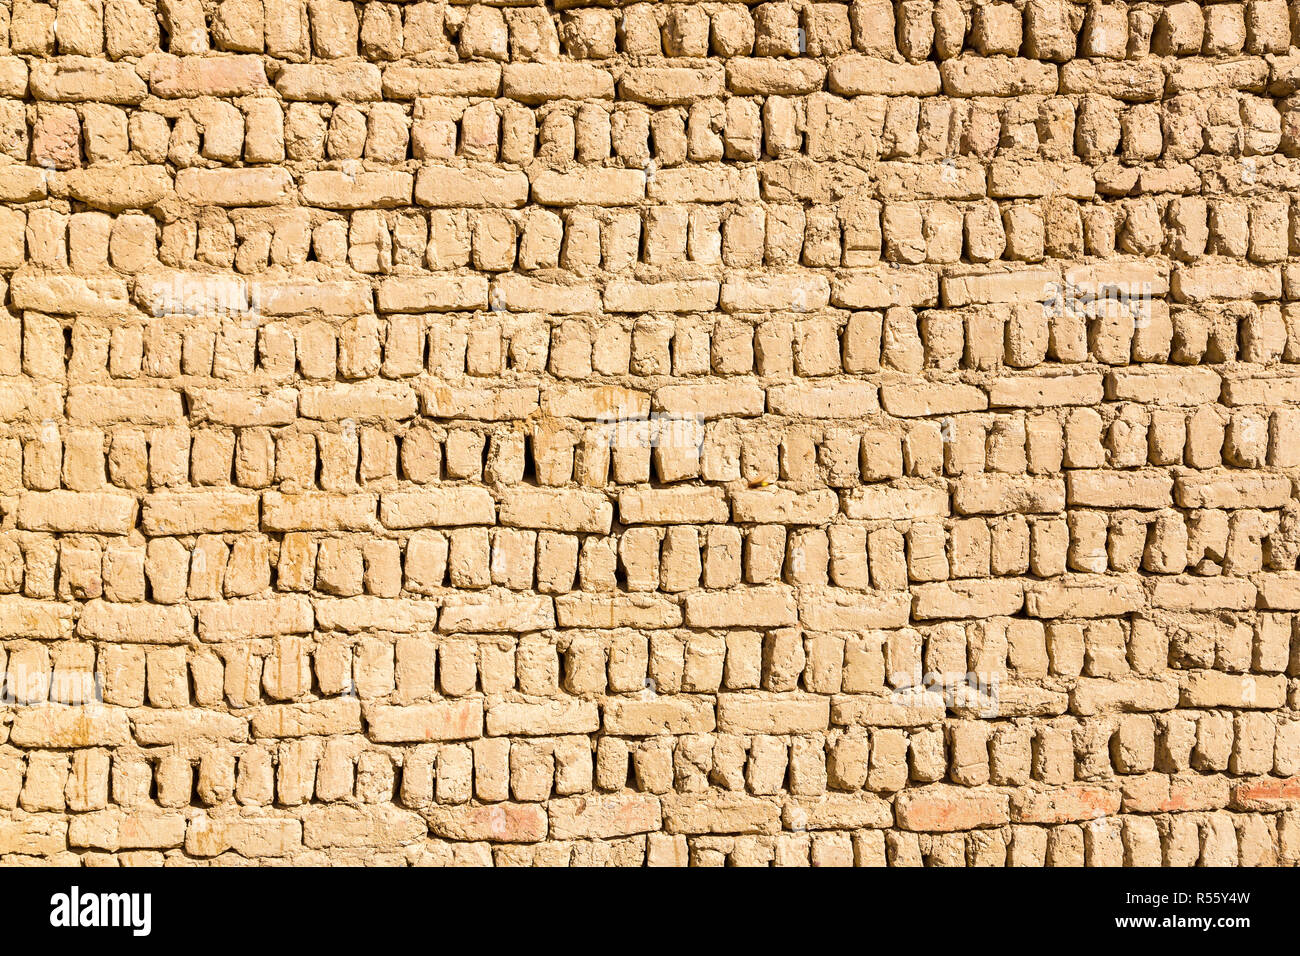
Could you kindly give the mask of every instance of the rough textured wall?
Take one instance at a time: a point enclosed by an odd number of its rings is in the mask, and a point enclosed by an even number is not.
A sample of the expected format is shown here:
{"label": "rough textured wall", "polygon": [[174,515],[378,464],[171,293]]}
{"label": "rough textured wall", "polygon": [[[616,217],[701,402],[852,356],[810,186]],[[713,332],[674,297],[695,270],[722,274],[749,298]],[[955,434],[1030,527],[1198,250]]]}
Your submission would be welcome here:
{"label": "rough textured wall", "polygon": [[1298,676],[1300,411],[1300,220],[1298,7],[1279,0],[1212,3],[715,2],[518,5],[270,0],[6,1],[0,74],[0,258],[8,309],[0,318],[0,635],[6,680],[0,732],[0,862],[819,864],[1263,864],[1300,857]]}

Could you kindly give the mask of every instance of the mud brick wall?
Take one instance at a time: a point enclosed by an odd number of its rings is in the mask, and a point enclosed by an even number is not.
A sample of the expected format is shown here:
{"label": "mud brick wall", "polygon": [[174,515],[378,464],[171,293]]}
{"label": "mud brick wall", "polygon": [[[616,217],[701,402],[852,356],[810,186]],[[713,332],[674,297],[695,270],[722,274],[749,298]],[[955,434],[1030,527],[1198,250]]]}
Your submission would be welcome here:
{"label": "mud brick wall", "polygon": [[0,30],[0,863],[150,864],[1085,865],[1288,864],[1300,856],[1300,2],[831,2],[352,2],[327,0],[3,0]]}

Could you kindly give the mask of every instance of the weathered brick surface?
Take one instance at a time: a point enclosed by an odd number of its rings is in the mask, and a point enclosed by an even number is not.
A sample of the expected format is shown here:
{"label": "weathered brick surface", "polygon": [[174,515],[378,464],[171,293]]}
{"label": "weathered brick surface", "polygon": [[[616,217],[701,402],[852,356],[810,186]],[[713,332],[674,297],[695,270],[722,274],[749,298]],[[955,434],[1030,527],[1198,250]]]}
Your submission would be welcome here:
{"label": "weathered brick surface", "polygon": [[0,864],[26,863],[1156,865],[1300,863],[1300,208],[1300,8],[1286,0],[1124,3],[1064,0],[769,2],[207,0],[0,0]]}

